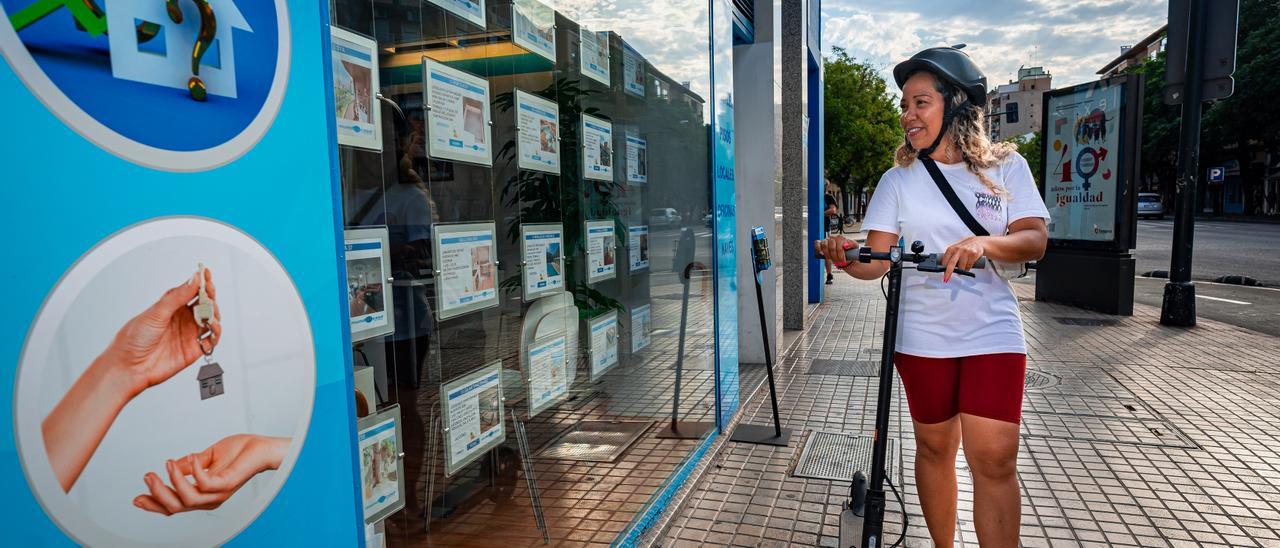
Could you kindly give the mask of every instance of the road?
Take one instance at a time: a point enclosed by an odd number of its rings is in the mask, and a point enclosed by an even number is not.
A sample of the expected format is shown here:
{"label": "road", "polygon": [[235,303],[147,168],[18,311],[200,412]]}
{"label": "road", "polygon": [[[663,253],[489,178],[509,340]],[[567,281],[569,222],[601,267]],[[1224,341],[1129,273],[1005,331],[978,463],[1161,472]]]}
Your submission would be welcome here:
{"label": "road", "polygon": [[[1280,255],[1276,249],[1280,243],[1280,224],[1199,221],[1195,224],[1192,274],[1193,280],[1210,280],[1223,275],[1242,275],[1254,278],[1270,286],[1280,287]],[[1141,274],[1152,270],[1168,270],[1170,266],[1173,228],[1173,220],[1139,220],[1138,224],[1137,249],[1134,254],[1137,261],[1137,273]]]}

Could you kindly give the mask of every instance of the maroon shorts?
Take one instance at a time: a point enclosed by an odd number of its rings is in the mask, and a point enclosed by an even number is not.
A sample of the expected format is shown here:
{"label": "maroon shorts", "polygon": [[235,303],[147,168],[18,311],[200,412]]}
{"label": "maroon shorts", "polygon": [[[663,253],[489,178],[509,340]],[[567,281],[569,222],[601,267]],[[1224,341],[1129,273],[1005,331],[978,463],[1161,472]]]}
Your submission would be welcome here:
{"label": "maroon shorts", "polygon": [[961,413],[1013,423],[1020,421],[1027,355],[1018,353],[1002,353],[950,358],[931,358],[895,353],[895,364],[904,385],[912,418],[918,423],[931,424],[943,422]]}

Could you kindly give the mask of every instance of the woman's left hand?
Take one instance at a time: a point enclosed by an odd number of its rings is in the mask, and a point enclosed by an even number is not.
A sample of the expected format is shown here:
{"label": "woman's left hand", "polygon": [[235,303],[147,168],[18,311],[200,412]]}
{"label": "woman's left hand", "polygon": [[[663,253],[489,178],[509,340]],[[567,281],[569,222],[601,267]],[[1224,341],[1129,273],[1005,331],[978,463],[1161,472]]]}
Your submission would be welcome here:
{"label": "woman's left hand", "polygon": [[956,268],[971,270],[976,261],[985,254],[985,237],[977,236],[970,236],[955,243],[947,248],[940,260],[941,265],[945,268],[943,279],[944,283],[948,282]]}

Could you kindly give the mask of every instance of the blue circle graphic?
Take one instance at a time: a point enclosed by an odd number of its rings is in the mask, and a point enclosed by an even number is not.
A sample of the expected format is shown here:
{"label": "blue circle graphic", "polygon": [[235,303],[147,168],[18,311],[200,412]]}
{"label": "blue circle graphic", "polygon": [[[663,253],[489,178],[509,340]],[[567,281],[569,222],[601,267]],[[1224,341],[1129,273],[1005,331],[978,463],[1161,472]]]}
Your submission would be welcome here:
{"label": "blue circle graphic", "polygon": [[[190,58],[203,19],[193,0],[178,1],[183,16],[181,25],[166,17],[162,0],[98,0],[97,31],[84,22],[96,20],[78,6],[94,4],[83,0],[71,0],[32,20],[33,6],[41,4],[35,0],[0,0],[5,20],[0,25],[10,25],[25,50],[51,84],[87,116],[129,141],[163,151],[181,153],[207,151],[231,142],[255,124],[278,83],[280,63],[287,68],[287,35],[281,37],[282,23],[276,0],[209,0],[217,30],[198,70],[209,90],[206,102],[193,99],[184,85],[192,75]],[[24,75],[29,88],[44,100],[46,92]],[[135,26],[150,23],[151,35],[147,39]],[[119,152],[91,134],[85,134],[100,145]],[[146,158],[130,157],[137,162],[151,164]],[[3,52],[12,60],[15,52]]]}

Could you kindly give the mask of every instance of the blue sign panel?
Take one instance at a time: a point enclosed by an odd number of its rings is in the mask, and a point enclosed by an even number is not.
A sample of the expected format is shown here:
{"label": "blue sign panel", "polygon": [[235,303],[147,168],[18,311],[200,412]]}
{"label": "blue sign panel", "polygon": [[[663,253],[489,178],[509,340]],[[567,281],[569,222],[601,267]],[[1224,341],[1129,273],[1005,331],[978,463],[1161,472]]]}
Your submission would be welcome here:
{"label": "blue sign panel", "polygon": [[[737,277],[736,272],[736,217],[733,82],[731,47],[712,48],[712,147],[715,250],[716,334],[718,423],[722,428],[731,420],[739,405]],[[714,44],[732,44],[732,22],[726,1],[713,2],[712,37]]]}
{"label": "blue sign panel", "polygon": [[4,96],[9,128],[0,139],[7,163],[0,198],[11,241],[4,287],[0,341],[0,487],[8,495],[1,523],[11,545],[223,545],[362,544],[355,437],[339,218],[326,4],[288,0],[157,1],[0,0],[0,98]]}

